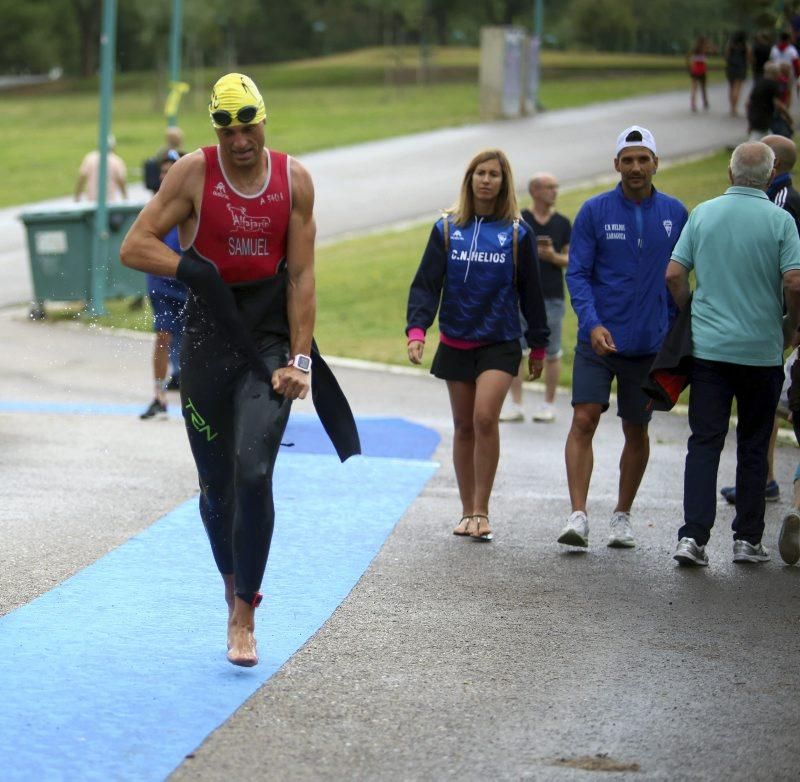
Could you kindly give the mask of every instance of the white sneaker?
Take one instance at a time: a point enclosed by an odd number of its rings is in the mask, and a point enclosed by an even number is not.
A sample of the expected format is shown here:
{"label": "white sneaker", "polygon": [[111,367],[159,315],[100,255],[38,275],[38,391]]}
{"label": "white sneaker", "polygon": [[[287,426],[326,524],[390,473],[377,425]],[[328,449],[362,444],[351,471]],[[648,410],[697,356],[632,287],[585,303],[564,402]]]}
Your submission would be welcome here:
{"label": "white sneaker", "polygon": [[769,552],[760,542],[757,544],[752,544],[744,540],[734,540],[733,545],[733,562],[738,563],[761,563],[770,561],[770,556]]}
{"label": "white sneaker", "polygon": [[695,539],[687,537],[682,537],[678,543],[673,558],[682,566],[708,566],[709,562],[708,557],[705,550],[705,546],[701,546],[696,543]]}
{"label": "white sneaker", "polygon": [[563,529],[557,541],[559,543],[565,545],[582,547],[584,548],[588,547],[589,528],[588,519],[586,513],[582,511],[574,511],[569,517],[566,525]]}
{"label": "white sneaker", "polygon": [[524,411],[521,405],[508,401],[503,406],[499,419],[500,422],[522,422],[525,418]]}
{"label": "white sneaker", "polygon": [[623,548],[630,548],[635,547],[635,541],[632,532],[632,527],[630,521],[630,513],[615,511],[612,516],[610,523],[610,534],[607,545],[610,547]]}
{"label": "white sneaker", "polygon": [[532,419],[535,422],[542,422],[549,423],[555,421],[556,416],[554,404],[544,402],[538,407],[535,412]]}

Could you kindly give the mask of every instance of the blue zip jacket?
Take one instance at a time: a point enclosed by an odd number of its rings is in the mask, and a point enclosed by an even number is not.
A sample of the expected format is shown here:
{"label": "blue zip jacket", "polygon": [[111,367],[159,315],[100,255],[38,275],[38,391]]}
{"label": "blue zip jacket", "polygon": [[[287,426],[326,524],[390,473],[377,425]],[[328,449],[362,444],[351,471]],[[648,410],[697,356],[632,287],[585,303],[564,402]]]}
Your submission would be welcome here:
{"label": "blue zip jacket", "polygon": [[651,196],[637,204],[623,196],[622,187],[619,183],[614,190],[595,196],[584,203],[575,220],[572,232],[566,278],[572,304],[579,321],[578,341],[589,344],[591,331],[600,324],[611,333],[619,355],[639,356],[657,353],[666,334],[670,319],[677,311],[665,283],[665,272],[673,249],[687,220],[687,210],[679,200],[653,190]]}
{"label": "blue zip jacket", "polygon": [[410,289],[407,314],[407,330],[418,326],[427,332],[439,309],[439,329],[450,338],[493,343],[519,339],[521,332],[519,313],[520,308],[528,323],[526,338],[530,347],[545,347],[549,333],[541,288],[538,262],[532,229],[523,220],[518,224],[517,285],[514,290],[514,268],[512,247],[513,227],[511,223],[477,216],[464,225],[457,225],[449,221],[449,257],[445,258],[443,219],[438,220],[433,227],[426,249]]}

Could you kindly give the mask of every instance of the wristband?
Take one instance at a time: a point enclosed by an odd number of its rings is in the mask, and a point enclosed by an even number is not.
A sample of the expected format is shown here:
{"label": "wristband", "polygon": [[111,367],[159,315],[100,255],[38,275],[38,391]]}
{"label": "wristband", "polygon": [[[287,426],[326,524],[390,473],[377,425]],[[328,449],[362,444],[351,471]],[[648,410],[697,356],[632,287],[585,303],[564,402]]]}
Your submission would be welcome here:
{"label": "wristband", "polygon": [[408,342],[416,341],[425,342],[425,338],[426,334],[425,330],[419,327],[412,327],[407,331]]}

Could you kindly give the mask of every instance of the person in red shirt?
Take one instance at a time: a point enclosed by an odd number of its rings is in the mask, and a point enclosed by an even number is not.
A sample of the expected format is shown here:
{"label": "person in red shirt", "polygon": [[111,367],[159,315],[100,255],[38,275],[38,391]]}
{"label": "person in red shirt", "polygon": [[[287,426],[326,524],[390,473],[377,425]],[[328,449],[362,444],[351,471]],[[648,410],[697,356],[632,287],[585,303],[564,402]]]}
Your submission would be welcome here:
{"label": "person in red shirt", "polygon": [[710,44],[705,36],[699,36],[691,50],[687,54],[687,64],[691,80],[690,104],[693,112],[697,111],[696,100],[698,89],[701,93],[704,110],[709,110],[709,104],[706,89],[707,58],[710,48]]}
{"label": "person in red shirt", "polygon": [[[314,274],[314,189],[310,175],[297,160],[265,147],[265,104],[257,87],[248,76],[231,72],[215,82],[208,111],[219,143],[186,155],[174,164],[154,198],[143,209],[121,247],[122,264],[153,274],[176,277],[189,287],[185,335],[181,358],[181,398],[186,428],[201,483],[200,511],[224,585],[228,611],[228,661],[248,667],[258,662],[253,622],[274,525],[272,471],[293,400],[306,397],[310,387],[312,340],[316,309]],[[171,250],[159,239],[177,224],[182,255]],[[315,373],[329,371],[315,352]],[[343,457],[358,451],[356,443]]]}

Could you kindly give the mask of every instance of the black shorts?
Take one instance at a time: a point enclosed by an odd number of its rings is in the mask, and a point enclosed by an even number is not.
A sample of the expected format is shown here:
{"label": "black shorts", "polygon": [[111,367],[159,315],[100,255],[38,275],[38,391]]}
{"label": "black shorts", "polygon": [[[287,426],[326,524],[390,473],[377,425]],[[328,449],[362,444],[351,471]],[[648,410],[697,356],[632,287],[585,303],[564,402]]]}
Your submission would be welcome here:
{"label": "black shorts", "polygon": [[475,381],[479,375],[488,370],[498,370],[506,372],[513,376],[517,374],[522,356],[519,340],[512,340],[507,342],[495,343],[476,348],[458,349],[440,343],[432,363],[431,374],[441,379],[456,381]]}

